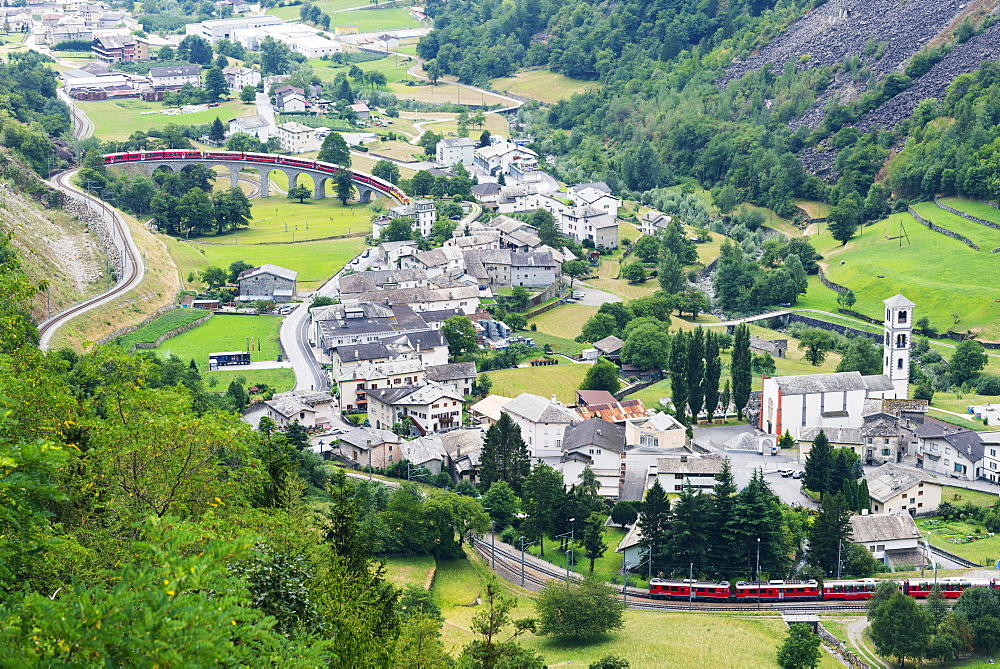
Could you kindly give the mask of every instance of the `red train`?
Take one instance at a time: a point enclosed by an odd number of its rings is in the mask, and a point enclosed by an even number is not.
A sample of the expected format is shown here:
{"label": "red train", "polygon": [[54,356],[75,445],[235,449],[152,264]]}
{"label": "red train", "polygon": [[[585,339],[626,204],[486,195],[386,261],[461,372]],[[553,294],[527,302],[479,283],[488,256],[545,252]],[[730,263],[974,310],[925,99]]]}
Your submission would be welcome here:
{"label": "red train", "polygon": [[[688,579],[678,580],[652,579],[649,588],[649,597],[659,599],[674,599],[713,602],[728,601],[733,602],[744,601],[753,602],[837,600],[866,600],[873,597],[878,583],[875,579],[825,581],[821,584],[816,581],[793,581],[773,580],[766,582],[739,582],[732,584],[727,581],[715,582],[693,581]],[[937,583],[946,598],[957,598],[968,587],[986,587],[1000,590],[1000,582],[996,579],[968,579],[953,577],[938,579]],[[916,598],[927,598],[935,583],[934,579],[907,579],[899,583],[899,591]]]}
{"label": "red train", "polygon": [[[102,157],[102,162],[107,165],[152,160],[198,160],[221,161],[240,161],[264,163],[309,169],[331,174],[335,174],[340,171],[339,167],[333,164],[321,161],[297,158],[274,154],[265,154],[246,152],[220,151],[207,151],[184,149],[169,149],[167,150],[131,152],[107,154]],[[411,200],[402,190],[389,182],[365,173],[353,172],[355,181],[365,184],[382,193],[389,195],[407,205]]]}

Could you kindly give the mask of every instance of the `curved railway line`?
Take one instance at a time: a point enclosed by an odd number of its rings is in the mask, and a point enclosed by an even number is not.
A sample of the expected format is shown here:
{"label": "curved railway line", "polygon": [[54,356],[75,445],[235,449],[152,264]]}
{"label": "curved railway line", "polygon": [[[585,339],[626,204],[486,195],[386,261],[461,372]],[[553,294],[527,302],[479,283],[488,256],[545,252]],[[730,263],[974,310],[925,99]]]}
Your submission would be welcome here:
{"label": "curved railway line", "polygon": [[[744,604],[699,602],[666,602],[649,598],[647,590],[629,587],[627,591],[627,604],[630,608],[655,611],[742,611],[767,610],[779,613],[792,611],[801,613],[817,611],[828,612],[861,611],[867,610],[864,605],[845,604],[837,602],[792,602],[788,603],[756,602]],[[522,570],[520,552],[516,550],[508,550],[503,543],[495,546],[495,554],[491,555],[493,543],[477,537],[474,542],[475,551],[488,563],[495,563],[493,570],[499,575],[512,583],[520,584]],[[550,581],[566,579],[566,571],[553,566],[545,566],[526,560],[524,564],[524,587],[533,590],[539,590]],[[580,578],[577,574],[571,572],[572,578]]]}
{"label": "curved railway line", "polygon": [[115,284],[109,290],[70,307],[50,317],[38,325],[40,336],[39,347],[43,350],[47,350],[52,337],[59,328],[71,319],[115,299],[131,290],[140,284],[145,274],[145,266],[140,253],[132,237],[131,232],[121,213],[98,198],[82,191],[73,184],[71,180],[78,170],[74,169],[54,175],[50,181],[51,185],[69,196],[88,204],[108,227],[118,253],[122,255],[122,271]]}

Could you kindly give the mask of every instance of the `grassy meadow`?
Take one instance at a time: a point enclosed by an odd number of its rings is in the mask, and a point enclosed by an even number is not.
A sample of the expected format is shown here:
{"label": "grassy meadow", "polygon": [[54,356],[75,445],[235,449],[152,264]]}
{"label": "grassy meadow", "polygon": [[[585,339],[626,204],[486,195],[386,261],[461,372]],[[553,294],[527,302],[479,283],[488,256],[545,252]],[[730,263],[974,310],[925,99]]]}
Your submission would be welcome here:
{"label": "grassy meadow", "polygon": [[531,393],[546,398],[554,395],[564,403],[575,403],[575,392],[582,382],[585,375],[591,366],[587,364],[560,364],[550,366],[509,369],[487,372],[493,383],[492,393],[509,397],[515,397],[522,393]]}
{"label": "grassy meadow", "polygon": [[499,78],[492,81],[492,88],[502,92],[507,92],[548,103],[555,103],[568,98],[575,94],[599,89],[602,85],[598,82],[576,79],[545,69],[539,69],[519,73],[512,77]]}
{"label": "grassy meadow", "polygon": [[395,585],[402,588],[412,584],[423,588],[435,568],[435,558],[426,554],[426,556],[393,556],[385,559],[386,571],[386,578]]}
{"label": "grassy meadow", "polygon": [[566,304],[550,310],[531,319],[531,322],[537,324],[538,332],[565,339],[573,340],[581,331],[583,325],[591,316],[597,312],[597,307],[572,304]]}
{"label": "grassy meadow", "polygon": [[913,205],[913,209],[925,219],[941,227],[964,236],[980,247],[981,251],[987,253],[992,249],[1000,246],[1000,230],[982,225],[941,209],[932,202]]}
{"label": "grassy meadow", "polygon": [[354,238],[298,242],[286,244],[259,244],[237,245],[200,244],[173,238],[164,238],[186,287],[199,288],[203,285],[199,281],[187,282],[190,272],[199,272],[210,266],[227,268],[233,261],[240,260],[256,265],[271,263],[298,271],[298,288],[301,293],[315,290],[342,268],[349,260],[366,248],[363,238]]}
{"label": "grassy meadow", "polygon": [[162,335],[173,330],[184,326],[212,313],[201,309],[185,308],[180,308],[168,312],[132,333],[120,337],[116,342],[120,347],[126,350],[131,350],[136,343],[153,343]]}
{"label": "grassy meadow", "polygon": [[238,102],[227,102],[200,112],[173,115],[153,114],[142,115],[142,112],[167,110],[163,103],[130,99],[128,100],[109,100],[77,102],[80,108],[94,124],[94,135],[103,140],[124,140],[137,131],[146,131],[151,128],[162,128],[169,124],[186,125],[196,125],[212,123],[217,116],[225,123],[234,118],[256,114],[256,107]]}
{"label": "grassy meadow", "polygon": [[258,316],[217,314],[205,323],[187,332],[167,340],[153,351],[164,358],[174,354],[185,361],[194,360],[202,372],[209,370],[208,355],[213,352],[238,351],[248,351],[247,337],[254,342],[259,339],[261,350],[251,350],[251,361],[275,360],[281,350],[277,340],[282,318],[264,315]]}
{"label": "grassy meadow", "polygon": [[[934,329],[973,330],[985,339],[994,340],[1000,337],[1000,294],[995,285],[999,260],[987,251],[977,252],[958,241],[922,226],[908,214],[894,214],[885,221],[867,227],[861,236],[853,239],[845,246],[831,245],[827,234],[818,237],[817,249],[824,255],[830,279],[853,290],[858,299],[853,309],[878,319],[883,315],[882,300],[900,292],[917,304],[915,319],[927,314]],[[901,224],[909,239],[886,239],[899,235]]]}

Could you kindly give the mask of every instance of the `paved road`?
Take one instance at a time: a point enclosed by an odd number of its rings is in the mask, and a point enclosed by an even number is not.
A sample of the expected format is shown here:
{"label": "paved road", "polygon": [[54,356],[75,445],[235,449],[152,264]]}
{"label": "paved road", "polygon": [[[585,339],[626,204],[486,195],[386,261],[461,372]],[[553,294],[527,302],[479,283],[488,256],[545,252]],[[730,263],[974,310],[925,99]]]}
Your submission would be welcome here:
{"label": "paved road", "polygon": [[257,114],[264,117],[268,121],[271,132],[276,132],[276,121],[273,107],[267,92],[258,92],[255,101]]}
{"label": "paved road", "polygon": [[329,390],[328,377],[317,361],[312,348],[309,343],[309,328],[312,322],[308,309],[311,299],[299,305],[283,320],[279,335],[282,348],[287,356],[295,375],[295,390]]}
{"label": "paved road", "polygon": [[573,292],[581,292],[585,295],[574,303],[584,306],[599,306],[606,303],[617,302],[621,302],[622,298],[611,293],[597,289],[584,282],[576,281],[574,284]]}

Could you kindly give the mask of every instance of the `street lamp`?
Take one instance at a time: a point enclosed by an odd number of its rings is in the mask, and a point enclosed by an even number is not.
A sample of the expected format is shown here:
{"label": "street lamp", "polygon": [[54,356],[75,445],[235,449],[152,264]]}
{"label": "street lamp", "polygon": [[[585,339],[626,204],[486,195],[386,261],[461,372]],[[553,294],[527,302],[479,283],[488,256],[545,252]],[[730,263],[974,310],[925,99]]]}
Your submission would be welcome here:
{"label": "street lamp", "polygon": [[565,551],[567,558],[567,574],[566,579],[568,584],[571,558],[574,554],[573,547],[575,540],[575,533],[574,535],[575,527],[575,518],[569,518],[571,526],[571,531],[568,533],[559,534],[556,538],[570,538],[570,545],[569,549]]}
{"label": "street lamp", "polygon": [[756,576],[757,596],[758,610],[761,606],[760,579],[759,559],[760,555],[760,536],[757,539],[757,547],[756,570]]}
{"label": "street lamp", "polygon": [[526,537],[522,535],[519,539],[520,543],[521,557],[521,582],[522,588],[525,584],[525,549],[537,542],[532,541],[525,544]]}

